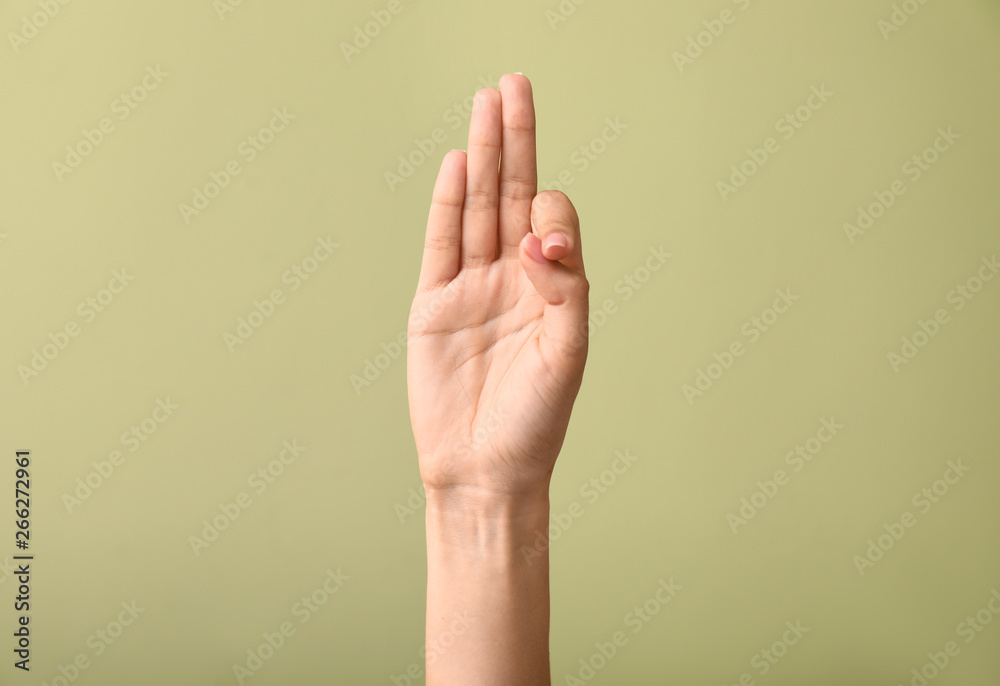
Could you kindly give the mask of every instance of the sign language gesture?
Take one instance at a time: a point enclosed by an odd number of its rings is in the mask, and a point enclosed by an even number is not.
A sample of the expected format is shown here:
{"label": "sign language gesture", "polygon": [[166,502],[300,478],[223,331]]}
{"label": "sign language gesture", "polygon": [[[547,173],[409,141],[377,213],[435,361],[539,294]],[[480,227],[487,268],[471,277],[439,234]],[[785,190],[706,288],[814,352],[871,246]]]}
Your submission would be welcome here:
{"label": "sign language gesture", "polygon": [[545,491],[567,428],[573,404],[581,384],[588,346],[588,282],[584,272],[577,212],[567,197],[558,191],[537,192],[534,106],[531,84],[525,76],[509,74],[500,79],[499,89],[482,89],[475,95],[467,151],[451,150],[443,160],[433,192],[418,287],[412,304],[408,329],[407,373],[410,414],[425,489],[491,496]]}
{"label": "sign language gesture", "polygon": [[536,193],[535,115],[530,81],[522,75],[503,75],[498,89],[481,89],[474,98],[467,152],[453,149],[444,159],[433,191],[420,274],[408,324],[407,377],[410,415],[426,497],[427,553],[426,677],[427,686],[546,686],[551,683],[549,655],[548,486],[581,382],[588,349],[588,282],[584,273],[577,211],[561,192]]}

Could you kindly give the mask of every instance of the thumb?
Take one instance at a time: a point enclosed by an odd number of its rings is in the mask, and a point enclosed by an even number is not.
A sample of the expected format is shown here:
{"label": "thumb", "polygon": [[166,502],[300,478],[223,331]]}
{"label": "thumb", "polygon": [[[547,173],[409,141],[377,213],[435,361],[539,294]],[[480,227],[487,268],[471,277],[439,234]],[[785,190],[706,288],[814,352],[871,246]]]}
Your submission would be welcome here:
{"label": "thumb", "polygon": [[543,345],[552,345],[558,355],[576,357],[581,354],[585,357],[589,338],[588,326],[589,310],[589,282],[583,273],[570,268],[556,260],[550,260],[543,256],[541,239],[530,231],[523,238],[519,247],[519,261],[533,287],[546,301],[543,320]]}

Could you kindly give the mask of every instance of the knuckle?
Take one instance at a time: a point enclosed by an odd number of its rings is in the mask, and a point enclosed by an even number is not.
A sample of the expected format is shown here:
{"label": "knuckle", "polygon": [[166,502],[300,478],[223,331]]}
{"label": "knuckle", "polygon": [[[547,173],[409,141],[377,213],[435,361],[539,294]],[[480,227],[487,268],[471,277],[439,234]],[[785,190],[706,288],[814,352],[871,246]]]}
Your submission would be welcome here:
{"label": "knuckle", "polygon": [[571,226],[575,231],[579,224],[579,218],[573,205],[561,191],[547,190],[537,194],[532,203],[531,211],[533,216],[548,223],[561,221],[567,226]]}
{"label": "knuckle", "polygon": [[550,206],[565,202],[568,203],[569,199],[563,191],[551,189],[539,192],[535,198],[535,202],[543,206]]}
{"label": "knuckle", "polygon": [[500,195],[504,198],[522,201],[525,200],[530,200],[535,196],[536,184],[535,180],[524,177],[514,176],[505,176],[501,185]]}
{"label": "knuckle", "polygon": [[455,234],[437,234],[428,237],[425,242],[425,248],[430,250],[443,251],[456,250],[460,245],[460,237]]}
{"label": "knuckle", "polygon": [[442,196],[433,199],[431,203],[440,208],[445,208],[449,209],[462,208],[464,204],[462,198],[454,197]]}
{"label": "knuckle", "polygon": [[503,127],[507,132],[522,133],[533,133],[536,127],[534,118],[530,110],[523,108],[508,113],[503,122]]}
{"label": "knuckle", "polygon": [[474,189],[467,192],[464,205],[465,209],[474,212],[478,212],[497,209],[498,204],[498,199],[497,195],[494,191],[479,189]]}
{"label": "knuckle", "polygon": [[463,264],[464,268],[473,270],[477,269],[488,268],[493,264],[494,260],[493,255],[467,255],[463,257]]}

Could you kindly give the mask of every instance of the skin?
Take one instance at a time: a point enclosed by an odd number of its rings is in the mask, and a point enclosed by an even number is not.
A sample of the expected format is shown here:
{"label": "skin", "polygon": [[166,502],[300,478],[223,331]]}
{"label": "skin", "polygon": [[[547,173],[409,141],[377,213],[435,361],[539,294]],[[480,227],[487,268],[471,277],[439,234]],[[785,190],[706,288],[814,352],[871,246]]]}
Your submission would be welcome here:
{"label": "skin", "polygon": [[430,686],[474,685],[550,685],[549,641],[548,488],[582,378],[587,355],[589,286],[583,266],[578,216],[570,200],[559,191],[537,192],[534,108],[530,81],[522,75],[506,74],[500,80],[498,89],[480,89],[474,98],[467,152],[454,149],[444,157],[433,191],[421,268],[408,326],[407,376],[410,416],[427,503],[426,519],[428,564],[426,639],[426,683]]}

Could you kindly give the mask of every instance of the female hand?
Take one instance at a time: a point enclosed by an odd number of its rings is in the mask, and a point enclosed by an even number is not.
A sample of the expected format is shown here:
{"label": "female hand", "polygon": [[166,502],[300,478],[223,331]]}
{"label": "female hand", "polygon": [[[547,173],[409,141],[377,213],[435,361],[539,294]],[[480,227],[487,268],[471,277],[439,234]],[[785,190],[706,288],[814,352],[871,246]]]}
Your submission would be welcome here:
{"label": "female hand", "polygon": [[482,89],[475,95],[467,151],[453,150],[443,160],[433,193],[418,287],[412,304],[408,327],[407,372],[409,406],[422,480],[427,491],[465,491],[490,496],[546,491],[581,382],[588,349],[588,283],[584,271],[577,213],[563,193],[551,190],[536,195],[535,118],[531,84],[525,76],[507,74],[496,89]]}

